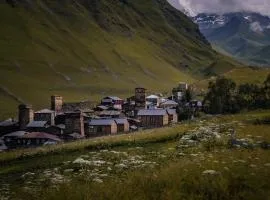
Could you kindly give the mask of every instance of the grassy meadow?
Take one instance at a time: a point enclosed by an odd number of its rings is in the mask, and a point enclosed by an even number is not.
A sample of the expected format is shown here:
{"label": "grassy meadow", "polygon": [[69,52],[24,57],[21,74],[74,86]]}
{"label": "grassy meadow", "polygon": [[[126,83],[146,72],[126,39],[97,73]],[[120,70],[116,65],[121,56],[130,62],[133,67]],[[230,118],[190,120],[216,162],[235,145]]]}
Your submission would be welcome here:
{"label": "grassy meadow", "polygon": [[[24,199],[164,199],[269,199],[270,189],[270,162],[269,147],[264,145],[270,143],[269,125],[262,123],[254,123],[270,117],[270,111],[255,111],[236,115],[220,116],[205,116],[193,122],[184,122],[175,126],[144,131],[127,135],[111,136],[63,144],[58,146],[45,147],[34,149],[19,150],[2,153],[0,157],[1,168],[0,173],[0,190],[1,198]],[[235,130],[237,140],[242,141],[243,145],[230,145],[231,130]],[[208,134],[218,136],[216,137],[203,138]],[[192,141],[184,139],[191,136]]]}

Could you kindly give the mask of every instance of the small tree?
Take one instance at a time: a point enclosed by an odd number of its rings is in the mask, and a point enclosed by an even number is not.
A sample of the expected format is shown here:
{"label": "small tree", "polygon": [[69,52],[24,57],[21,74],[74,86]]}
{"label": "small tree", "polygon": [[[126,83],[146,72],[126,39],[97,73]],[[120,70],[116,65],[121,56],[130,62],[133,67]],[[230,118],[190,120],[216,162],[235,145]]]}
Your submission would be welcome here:
{"label": "small tree", "polygon": [[264,82],[263,94],[264,96],[265,105],[268,109],[270,106],[270,74],[269,74]]}
{"label": "small tree", "polygon": [[207,108],[207,111],[210,113],[215,114],[234,113],[238,111],[239,107],[236,100],[236,84],[230,79],[229,79],[222,77],[218,77],[215,82],[211,82],[209,83],[208,92],[204,100],[204,104]]}

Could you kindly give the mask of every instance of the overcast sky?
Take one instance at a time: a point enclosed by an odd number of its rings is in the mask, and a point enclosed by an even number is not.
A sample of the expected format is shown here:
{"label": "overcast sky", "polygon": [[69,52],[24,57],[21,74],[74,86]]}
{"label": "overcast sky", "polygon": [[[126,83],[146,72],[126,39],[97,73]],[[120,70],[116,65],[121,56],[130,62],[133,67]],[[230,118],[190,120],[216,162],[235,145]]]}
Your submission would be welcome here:
{"label": "overcast sky", "polygon": [[243,11],[247,11],[258,12],[264,15],[266,15],[270,16],[270,0],[167,0],[176,7],[180,9],[183,7],[191,14],[194,15],[204,12],[209,13],[220,13],[220,14],[228,12]]}

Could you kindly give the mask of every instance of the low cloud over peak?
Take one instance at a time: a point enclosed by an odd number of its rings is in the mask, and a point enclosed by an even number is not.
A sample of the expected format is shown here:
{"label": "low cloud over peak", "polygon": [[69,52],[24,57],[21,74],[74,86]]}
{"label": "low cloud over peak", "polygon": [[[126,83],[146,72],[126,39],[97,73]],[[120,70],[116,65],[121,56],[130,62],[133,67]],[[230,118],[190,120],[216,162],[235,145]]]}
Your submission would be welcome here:
{"label": "low cloud over peak", "polygon": [[214,13],[221,14],[231,12],[247,11],[248,12],[257,12],[263,15],[267,15],[270,16],[270,0],[168,0],[173,6],[181,10],[185,9],[187,11],[192,15],[195,15],[201,13]]}

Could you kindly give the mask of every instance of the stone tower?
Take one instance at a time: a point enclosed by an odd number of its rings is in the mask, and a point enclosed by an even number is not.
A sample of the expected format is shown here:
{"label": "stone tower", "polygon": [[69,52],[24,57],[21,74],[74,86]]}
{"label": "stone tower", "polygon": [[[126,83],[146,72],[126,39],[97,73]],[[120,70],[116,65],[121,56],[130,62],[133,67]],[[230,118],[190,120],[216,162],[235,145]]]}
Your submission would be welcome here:
{"label": "stone tower", "polygon": [[145,109],[146,107],[146,89],[144,88],[135,88],[135,110]]}
{"label": "stone tower", "polygon": [[28,123],[32,122],[34,118],[34,112],[31,105],[29,105],[21,104],[21,106],[20,104],[18,108],[19,110],[19,124],[20,130],[25,130],[26,128]]}
{"label": "stone tower", "polygon": [[77,111],[73,112],[65,113],[65,127],[66,125],[65,133],[70,134],[74,133],[78,133],[83,137],[85,136],[84,123],[84,114],[80,111]]}
{"label": "stone tower", "polygon": [[62,96],[54,95],[55,96],[51,96],[51,110],[55,111],[57,113],[62,111],[63,103],[63,98]]}

